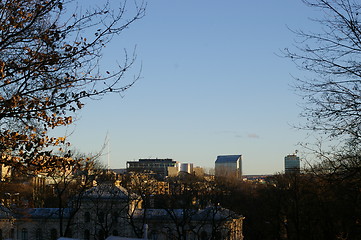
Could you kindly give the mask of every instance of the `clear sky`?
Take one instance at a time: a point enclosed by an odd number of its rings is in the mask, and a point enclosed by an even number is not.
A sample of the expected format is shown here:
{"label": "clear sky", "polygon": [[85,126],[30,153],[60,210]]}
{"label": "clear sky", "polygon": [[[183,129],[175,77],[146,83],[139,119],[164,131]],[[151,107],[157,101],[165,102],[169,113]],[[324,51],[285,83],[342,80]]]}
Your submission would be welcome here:
{"label": "clear sky", "polygon": [[[305,140],[306,133],[296,130],[291,126],[303,120],[298,117],[301,110],[298,105],[301,101],[292,88],[293,79],[291,75],[304,76],[290,60],[277,56],[283,48],[292,47],[295,37],[287,27],[295,29],[305,29],[314,27],[308,18],[318,13],[303,5],[300,0],[277,0],[273,1],[261,0],[244,1],[234,0],[221,1],[209,0],[149,0],[145,17],[133,25],[121,35],[113,39],[112,44],[108,45],[101,64],[110,68],[117,58],[121,62],[124,47],[131,51],[137,45],[137,63],[127,77],[132,77],[142,66],[141,79],[121,97],[117,95],[106,96],[102,101],[89,102],[79,114],[79,120],[66,131],[73,132],[69,139],[74,148],[86,153],[99,151],[104,143],[107,133],[109,140],[109,159],[111,168],[126,168],[126,161],[142,158],[171,158],[178,161],[208,168],[213,168],[217,155],[230,154],[243,154],[243,174],[270,174],[283,171],[283,157],[299,148],[298,142]],[[87,4],[98,4],[103,1],[91,0]],[[128,1],[128,6],[132,8],[132,1]],[[106,164],[108,156],[104,156],[103,160]]]}

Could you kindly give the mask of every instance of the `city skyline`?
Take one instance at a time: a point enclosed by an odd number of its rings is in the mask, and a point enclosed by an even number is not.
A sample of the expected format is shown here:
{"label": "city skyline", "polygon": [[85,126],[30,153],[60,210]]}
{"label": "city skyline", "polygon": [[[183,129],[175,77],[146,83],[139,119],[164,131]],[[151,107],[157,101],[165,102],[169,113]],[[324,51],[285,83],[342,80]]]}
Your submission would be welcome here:
{"label": "city skyline", "polygon": [[[284,171],[283,158],[299,148],[298,143],[304,141],[307,136],[305,132],[297,130],[292,126],[300,124],[303,120],[299,118],[301,99],[296,95],[292,86],[295,77],[303,77],[307,73],[300,72],[290,60],[279,56],[283,48],[292,47],[295,37],[290,29],[314,29],[314,25],[309,18],[319,13],[297,1],[262,2],[258,1],[247,2],[231,1],[221,4],[215,1],[196,1],[168,2],[164,0],[156,0],[147,3],[146,16],[129,27],[124,33],[109,44],[100,64],[111,69],[117,59],[122,62],[123,47],[131,53],[136,46],[137,60],[131,73],[127,77],[131,78],[141,70],[141,79],[122,96],[107,96],[100,101],[88,102],[80,113],[74,125],[61,130],[67,134],[71,133],[69,140],[74,148],[84,153],[99,152],[106,141],[110,144],[104,151],[103,161],[106,165],[109,158],[110,168],[125,168],[127,161],[143,158],[171,158],[180,162],[192,162],[196,166],[213,168],[217,155],[242,154],[244,174],[270,174]],[[89,5],[102,3],[94,0],[88,2]],[[133,3],[128,3],[131,9]]]}

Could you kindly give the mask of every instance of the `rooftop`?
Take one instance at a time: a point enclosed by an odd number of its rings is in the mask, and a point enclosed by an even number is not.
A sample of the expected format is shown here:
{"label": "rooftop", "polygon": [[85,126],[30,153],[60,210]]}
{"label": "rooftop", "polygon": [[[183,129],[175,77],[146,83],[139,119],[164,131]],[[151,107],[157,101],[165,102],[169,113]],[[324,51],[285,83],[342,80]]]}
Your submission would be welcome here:
{"label": "rooftop", "polygon": [[139,162],[174,162],[174,160],[172,159],[167,158],[165,159],[160,159],[156,158],[154,159],[139,159]]}
{"label": "rooftop", "polygon": [[237,162],[237,160],[241,158],[242,155],[219,155],[221,156],[217,156],[216,163],[220,163],[233,162]]}

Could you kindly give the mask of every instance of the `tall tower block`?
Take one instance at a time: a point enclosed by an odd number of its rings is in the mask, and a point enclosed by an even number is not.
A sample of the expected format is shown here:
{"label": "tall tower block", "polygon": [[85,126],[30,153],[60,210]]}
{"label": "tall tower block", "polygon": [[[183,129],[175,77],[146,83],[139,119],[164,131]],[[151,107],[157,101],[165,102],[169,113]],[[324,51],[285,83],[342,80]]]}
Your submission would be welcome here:
{"label": "tall tower block", "polygon": [[295,154],[290,154],[292,155],[287,155],[284,159],[285,172],[286,174],[291,173],[300,173],[300,158]]}

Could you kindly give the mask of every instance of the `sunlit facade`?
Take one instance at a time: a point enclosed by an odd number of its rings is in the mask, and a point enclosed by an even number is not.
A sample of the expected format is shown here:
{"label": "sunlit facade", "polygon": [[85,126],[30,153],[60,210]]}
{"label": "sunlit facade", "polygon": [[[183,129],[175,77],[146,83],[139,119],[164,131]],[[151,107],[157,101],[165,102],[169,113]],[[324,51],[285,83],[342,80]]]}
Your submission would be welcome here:
{"label": "sunlit facade", "polygon": [[215,162],[215,175],[217,176],[234,177],[241,178],[242,176],[242,155],[220,155],[222,156],[217,156],[217,158]]}

